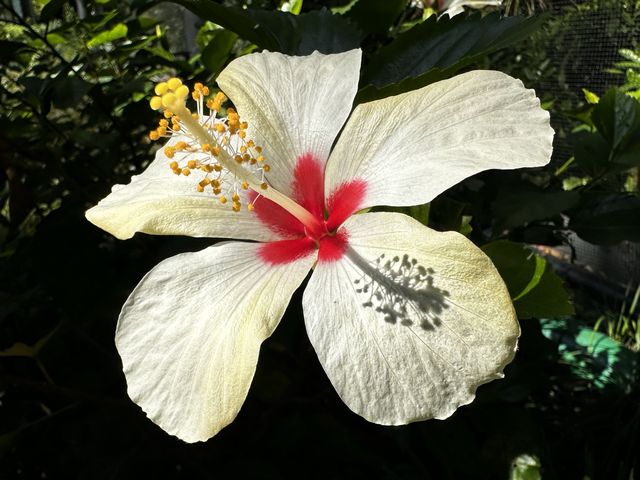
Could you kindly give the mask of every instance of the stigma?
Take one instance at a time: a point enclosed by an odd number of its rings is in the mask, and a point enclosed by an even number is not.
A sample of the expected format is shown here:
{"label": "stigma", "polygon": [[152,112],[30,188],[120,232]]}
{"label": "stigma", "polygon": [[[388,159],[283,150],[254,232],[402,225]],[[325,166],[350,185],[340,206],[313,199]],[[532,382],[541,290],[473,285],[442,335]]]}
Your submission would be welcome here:
{"label": "stigma", "polygon": [[[262,147],[247,136],[248,125],[232,107],[223,108],[227,98],[221,91],[212,95],[209,88],[198,82],[191,91],[179,78],[171,78],[165,82],[158,83],[154,89],[156,95],[150,99],[151,109],[162,111],[163,117],[156,128],[149,133],[150,140],[169,139],[180,136],[180,140],[164,147],[163,153],[170,161],[167,166],[175,175],[188,177],[195,171],[202,172],[194,183],[194,190],[198,192],[210,192],[221,205],[229,205],[232,210],[238,212],[244,207],[250,211],[254,211],[254,204],[269,187],[265,174],[272,168],[265,161]],[[189,97],[195,104],[195,112],[186,107]],[[258,194],[250,196],[242,192],[250,189]]]}

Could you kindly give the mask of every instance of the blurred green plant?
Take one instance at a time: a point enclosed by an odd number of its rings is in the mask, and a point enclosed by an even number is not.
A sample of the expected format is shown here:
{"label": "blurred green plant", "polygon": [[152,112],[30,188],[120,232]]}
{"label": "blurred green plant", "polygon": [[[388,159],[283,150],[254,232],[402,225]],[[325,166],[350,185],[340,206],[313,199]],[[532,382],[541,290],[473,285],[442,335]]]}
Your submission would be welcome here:
{"label": "blurred green plant", "polygon": [[[627,300],[624,301],[622,307],[617,315],[613,315],[609,313],[601,315],[596,321],[593,329],[596,333],[602,329],[606,335],[622,344],[627,348],[635,352],[640,352],[640,309],[638,309],[640,297],[640,286],[637,286],[630,305],[627,307]],[[627,289],[627,298],[629,293]]]}
{"label": "blurred green plant", "polygon": [[625,93],[637,99],[640,99],[640,50],[624,49],[620,49],[619,54],[625,59],[622,61],[614,63],[614,67],[608,71],[617,74],[625,75],[625,83],[619,88]]}

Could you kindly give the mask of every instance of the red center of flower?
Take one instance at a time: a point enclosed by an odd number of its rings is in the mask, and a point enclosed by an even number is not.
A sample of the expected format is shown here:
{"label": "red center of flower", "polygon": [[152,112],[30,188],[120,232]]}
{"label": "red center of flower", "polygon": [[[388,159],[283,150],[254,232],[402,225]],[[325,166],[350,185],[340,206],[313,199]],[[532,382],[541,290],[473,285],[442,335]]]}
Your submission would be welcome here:
{"label": "red center of flower", "polygon": [[283,240],[263,244],[260,248],[260,255],[263,260],[272,264],[288,263],[308,255],[319,249],[318,258],[320,262],[336,261],[342,257],[348,245],[348,234],[344,228],[340,228],[343,222],[360,207],[365,194],[366,184],[363,180],[355,180],[339,185],[325,200],[324,191],[324,166],[311,154],[305,154],[298,158],[294,171],[294,178],[292,187],[294,200],[310,212],[318,221],[316,226],[310,227],[306,226],[279,205],[265,198],[260,198],[255,202],[254,211],[260,221],[281,236]]}

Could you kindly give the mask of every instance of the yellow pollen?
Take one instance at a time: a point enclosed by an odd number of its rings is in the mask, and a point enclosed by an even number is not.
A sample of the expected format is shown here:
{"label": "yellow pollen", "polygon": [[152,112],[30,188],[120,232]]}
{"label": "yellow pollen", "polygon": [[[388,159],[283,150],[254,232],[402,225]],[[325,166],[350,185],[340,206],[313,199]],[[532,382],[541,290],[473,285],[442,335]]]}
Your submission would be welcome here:
{"label": "yellow pollen", "polygon": [[149,133],[149,138],[154,141],[159,139],[159,135],[157,131],[152,131],[150,132]]}
{"label": "yellow pollen", "polygon": [[250,187],[249,186],[248,182],[244,181],[241,186],[242,186],[242,189],[246,190]]}
{"label": "yellow pollen", "polygon": [[166,119],[162,119],[159,121],[159,125],[163,127],[167,127],[168,125],[168,121]]}
{"label": "yellow pollen", "polygon": [[250,211],[254,211],[254,207],[253,203],[249,203],[248,205],[247,203],[247,209]]}
{"label": "yellow pollen", "polygon": [[165,109],[163,113],[164,117],[168,119],[169,117],[170,119],[173,115],[171,111],[170,113],[170,111]]}
{"label": "yellow pollen", "polygon": [[175,90],[182,85],[182,83],[180,79],[175,77],[171,77],[166,83],[166,84],[170,90]]}
{"label": "yellow pollen", "polygon": [[268,188],[268,184],[266,182],[262,182],[260,186],[263,190],[266,190]]}
{"label": "yellow pollen", "polygon": [[163,82],[159,83],[155,86],[154,91],[157,95],[161,96],[165,94],[168,90],[169,88],[166,82]]}
{"label": "yellow pollen", "polygon": [[189,168],[183,168],[182,170],[182,174],[185,176],[189,176],[191,172]]}
{"label": "yellow pollen", "polygon": [[187,166],[189,169],[193,169],[197,167],[197,162],[194,160],[190,160],[187,162]]}
{"label": "yellow pollen", "polygon": [[241,208],[241,207],[240,203],[236,203],[234,202],[232,206],[232,210],[235,212],[239,212]]}
{"label": "yellow pollen", "polygon": [[257,157],[257,161],[260,162],[264,162],[265,158],[264,160],[264,156],[260,155]]}
{"label": "yellow pollen", "polygon": [[173,158],[173,157],[175,153],[175,149],[172,147],[165,147],[164,150],[164,154],[169,158]]}
{"label": "yellow pollen", "polygon": [[158,96],[153,96],[155,97],[152,97],[149,103],[151,108],[154,110],[156,110],[160,109],[163,105],[162,99]]}
{"label": "yellow pollen", "polygon": [[259,146],[255,146],[254,150],[258,153],[261,153],[262,152],[262,148]]}
{"label": "yellow pollen", "polygon": [[181,85],[175,90],[175,94],[177,98],[183,99],[187,97],[189,93],[189,88],[185,85]]}
{"label": "yellow pollen", "polygon": [[221,204],[226,204],[227,202],[227,198],[225,196],[221,196],[220,195],[219,200]]}
{"label": "yellow pollen", "polygon": [[268,164],[264,164],[263,167],[262,167],[265,172],[269,172],[271,169],[271,168]]}
{"label": "yellow pollen", "polygon": [[204,192],[204,187],[202,185],[198,184],[196,188],[196,190],[200,193]]}
{"label": "yellow pollen", "polygon": [[222,170],[222,166],[219,164],[217,164],[213,166],[214,170],[214,171],[219,172],[223,171]]}
{"label": "yellow pollen", "polygon": [[235,203],[239,202],[240,198],[238,194],[236,193],[235,192],[232,196],[232,201]]}
{"label": "yellow pollen", "polygon": [[175,170],[179,168],[179,166],[178,162],[174,161],[172,161],[169,165],[169,167],[173,170]]}

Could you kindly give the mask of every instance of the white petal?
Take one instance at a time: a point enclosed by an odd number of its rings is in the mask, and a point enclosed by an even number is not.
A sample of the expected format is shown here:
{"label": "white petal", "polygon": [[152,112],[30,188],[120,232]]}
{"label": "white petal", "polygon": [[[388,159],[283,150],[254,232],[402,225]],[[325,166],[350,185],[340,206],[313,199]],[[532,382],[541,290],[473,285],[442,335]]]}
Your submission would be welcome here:
{"label": "white petal", "polygon": [[269,337],[279,322],[293,293],[304,279],[315,260],[314,255],[285,265],[271,266],[258,259],[259,244],[228,242],[198,252],[178,255],[163,261],[147,274],[133,292],[123,307],[117,328],[116,343],[122,360],[130,397],[145,411],[149,418],[166,431],[188,442],[203,441],[211,437],[235,418],[246,396],[254,374],[261,342]]}
{"label": "white petal", "polygon": [[[129,239],[137,232],[161,235],[185,235],[195,237],[235,238],[268,241],[278,237],[263,225],[254,214],[245,209],[234,213],[229,205],[222,205],[210,191],[197,192],[196,187],[205,174],[196,169],[188,176],[175,175],[169,167],[170,161],[161,148],[157,151],[155,159],[142,174],[133,176],[130,183],[126,185],[115,185],[110,194],[85,213],[89,221],[120,239]],[[167,145],[171,145],[188,138],[177,136],[172,138]]]}
{"label": "white petal", "polygon": [[545,165],[550,160],[553,131],[549,124],[549,114],[540,108],[540,104],[533,91],[525,89],[520,81],[496,71],[473,71],[411,92],[360,105],[354,111],[338,141],[327,166],[325,188],[327,195],[342,183],[358,178],[367,182],[367,191],[362,208],[377,205],[407,206],[429,202],[439,194],[467,177],[487,169],[510,169]]}
{"label": "white petal", "polygon": [[371,213],[352,216],[345,224],[350,240],[346,256],[334,263],[318,263],[304,293],[303,302],[305,321],[309,337],[329,378],[344,402],[355,412],[372,422],[389,425],[398,425],[431,418],[446,419],[460,406],[471,402],[479,385],[501,377],[503,368],[511,361],[515,353],[519,327],[507,289],[490,260],[464,236],[454,232],[440,233],[427,228],[407,216],[393,213]]}
{"label": "white petal", "polygon": [[266,161],[272,168],[268,178],[273,186],[287,195],[291,193],[292,173],[297,158],[302,154],[311,153],[324,165],[329,155],[330,149],[351,110],[358,83],[361,55],[361,50],[353,50],[345,53],[326,55],[315,52],[309,56],[293,57],[278,53],[266,52],[243,56],[230,63],[217,79],[218,84],[235,104],[241,117],[249,123],[249,136],[264,148]]}

